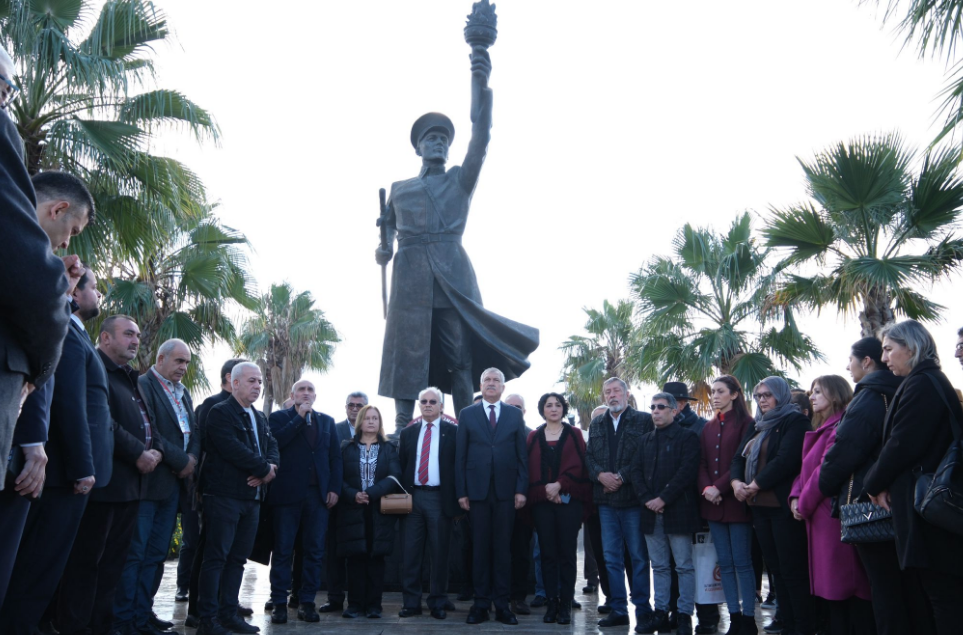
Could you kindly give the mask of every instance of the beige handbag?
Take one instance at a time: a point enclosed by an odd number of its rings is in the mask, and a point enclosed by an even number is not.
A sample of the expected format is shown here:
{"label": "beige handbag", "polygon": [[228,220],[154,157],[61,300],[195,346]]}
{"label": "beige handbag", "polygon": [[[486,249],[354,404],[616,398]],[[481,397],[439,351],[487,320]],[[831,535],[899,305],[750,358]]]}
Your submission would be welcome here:
{"label": "beige handbag", "polygon": [[412,497],[403,487],[398,479],[392,476],[387,477],[394,480],[403,491],[403,494],[388,494],[380,498],[380,513],[388,515],[406,515],[411,513],[412,509]]}

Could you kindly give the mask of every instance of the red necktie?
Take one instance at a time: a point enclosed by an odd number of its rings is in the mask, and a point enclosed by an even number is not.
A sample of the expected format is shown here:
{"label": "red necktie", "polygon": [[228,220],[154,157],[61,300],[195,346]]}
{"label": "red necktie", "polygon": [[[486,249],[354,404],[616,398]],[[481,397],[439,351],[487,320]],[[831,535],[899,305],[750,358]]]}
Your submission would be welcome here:
{"label": "red necktie", "polygon": [[489,418],[491,427],[494,429],[496,426],[495,405],[489,405],[490,412],[490,416]]}
{"label": "red necktie", "polygon": [[419,483],[423,486],[427,485],[428,481],[428,467],[430,452],[432,429],[432,423],[427,423],[427,427],[425,432],[420,460],[418,473]]}

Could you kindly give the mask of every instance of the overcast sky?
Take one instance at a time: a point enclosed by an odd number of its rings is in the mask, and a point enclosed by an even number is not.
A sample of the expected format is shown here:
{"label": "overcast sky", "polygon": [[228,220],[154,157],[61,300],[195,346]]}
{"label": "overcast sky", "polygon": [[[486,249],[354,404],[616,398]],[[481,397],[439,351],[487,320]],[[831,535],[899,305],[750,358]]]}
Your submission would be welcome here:
{"label": "overcast sky", "polygon": [[[880,19],[875,8],[849,0],[691,2],[501,0],[497,4],[499,36],[491,51],[494,122],[488,156],[475,193],[464,244],[474,264],[486,308],[541,330],[541,345],[531,358],[532,369],[507,387],[531,401],[557,386],[562,360],[558,347],[568,337],[582,332],[586,308],[628,296],[627,277],[654,255],[669,253],[672,237],[685,221],[724,229],[743,209],[758,213],[805,199],[804,180],[796,156],[805,160],[828,145],[861,134],[899,130],[909,145],[924,146],[936,134],[936,97],[944,81],[942,62],[920,61]],[[469,50],[461,33],[472,3],[467,0],[368,0],[361,2],[238,3],[221,0],[158,0],[176,34],[176,46],[158,50],[160,85],[178,88],[214,113],[223,130],[222,146],[199,149],[188,140],[169,137],[158,146],[199,172],[225,223],[243,231],[254,243],[253,268],[260,291],[285,279],[299,290],[310,290],[342,336],[331,373],[315,378],[319,409],[342,419],[345,394],[362,389],[393,418],[392,402],[377,395],[383,332],[380,269],[374,262],[378,188],[416,175],[421,165],[408,140],[411,123],[427,110],[448,113],[457,128],[448,165],[461,164],[469,136]],[[798,378],[806,387],[816,375],[843,372],[849,344],[860,337],[856,318],[843,322],[831,311],[802,320],[803,327],[821,346],[829,359]],[[963,304],[949,286],[932,292],[952,309],[933,330],[952,381],[963,384],[952,350]],[[213,385],[227,349],[202,353]]]}

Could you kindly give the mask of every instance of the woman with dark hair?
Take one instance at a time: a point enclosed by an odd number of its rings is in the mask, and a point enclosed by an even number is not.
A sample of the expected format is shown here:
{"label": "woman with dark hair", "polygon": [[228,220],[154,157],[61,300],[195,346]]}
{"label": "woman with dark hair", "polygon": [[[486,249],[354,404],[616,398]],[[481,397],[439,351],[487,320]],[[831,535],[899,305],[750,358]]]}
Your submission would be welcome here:
{"label": "woman with dark hair", "polygon": [[348,605],[342,616],[348,618],[356,618],[365,615],[369,618],[381,618],[386,555],[392,553],[397,516],[380,514],[380,498],[397,490],[401,476],[400,459],[394,445],[386,440],[381,412],[374,405],[365,405],[357,415],[354,438],[342,443],[343,467],[343,483],[338,516],[338,555],[347,558],[347,593]]}
{"label": "woman with dark hair", "polygon": [[803,445],[802,469],[790,494],[790,506],[796,520],[804,521],[808,538],[809,571],[813,596],[827,600],[829,635],[871,635],[875,632],[869,583],[854,546],[840,542],[841,530],[840,521],[833,516],[832,500],[820,491],[818,485],[824,456],[835,441],[837,427],[852,399],[853,392],[846,380],[838,375],[821,376],[813,381],[810,392],[815,430],[807,433]]}
{"label": "woman with dark hair", "polygon": [[538,401],[538,411],[545,422],[529,435],[527,440],[529,477],[527,500],[536,529],[541,556],[542,579],[549,598],[543,622],[549,623],[570,624],[577,569],[577,540],[580,527],[591,511],[592,489],[585,463],[586,444],[580,429],[564,423],[569,406],[563,395],[556,393],[546,393]]}
{"label": "woman with dark hair", "polygon": [[[887,411],[902,380],[891,372],[882,361],[882,344],[876,337],[866,337],[853,344],[849,358],[848,369],[856,384],[853,397],[842,420],[836,425],[835,441],[823,459],[818,481],[820,493],[837,501],[835,507],[861,498],[865,500],[864,476],[878,457],[883,444],[883,424]],[[877,632],[881,635],[900,635],[914,632],[907,609],[907,598],[920,596],[921,590],[902,582],[894,541],[856,544],[856,549],[869,579]]]}
{"label": "woman with dark hair", "polygon": [[[700,510],[702,517],[708,521],[720,568],[722,585],[730,615],[730,628],[726,635],[744,635],[757,633],[754,614],[755,602],[755,578],[752,560],[752,539],[751,516],[745,503],[735,498],[730,480],[730,468],[733,459],[747,432],[754,422],[749,412],[741,385],[732,375],[724,375],[715,379],[711,386],[711,399],[717,414],[705,424],[700,437],[701,458],[697,484],[702,496]],[[742,604],[740,607],[740,587],[742,591]]]}
{"label": "woman with dark hair", "polygon": [[[886,327],[883,331],[883,361],[895,375],[906,378],[893,397],[883,428],[884,442],[878,458],[865,475],[864,486],[872,502],[892,511],[897,555],[904,580],[921,586],[930,606],[914,597],[900,599],[908,605],[912,628],[920,628],[921,621],[928,613],[932,615],[937,635],[961,632],[958,605],[963,595],[963,541],[959,536],[926,521],[913,507],[917,473],[934,473],[953,440],[953,421],[963,422],[963,411],[950,383],[941,370],[935,343],[927,330],[913,319]],[[894,601],[889,598],[874,597],[874,601]]]}
{"label": "woman with dark hair", "polygon": [[812,429],[809,420],[799,412],[796,405],[792,403],[789,385],[782,377],[770,376],[758,384],[753,395],[762,416],[750,427],[740,449],[733,458],[730,476],[735,498],[750,505],[753,527],[762,548],[765,560],[776,582],[780,618],[783,624],[783,631],[801,635],[813,635],[814,631],[807,558],[807,539],[804,526],[793,518],[788,499],[793,482],[800,472],[804,435]]}

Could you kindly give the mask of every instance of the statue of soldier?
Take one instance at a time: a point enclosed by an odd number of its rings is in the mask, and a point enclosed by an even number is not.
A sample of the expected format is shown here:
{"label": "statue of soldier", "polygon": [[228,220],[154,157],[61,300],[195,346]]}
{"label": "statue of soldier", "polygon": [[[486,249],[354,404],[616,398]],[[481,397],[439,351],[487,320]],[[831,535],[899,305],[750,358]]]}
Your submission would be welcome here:
{"label": "statue of soldier", "polygon": [[[472,133],[464,163],[446,170],[449,147],[456,133],[450,119],[441,113],[426,113],[413,124],[410,141],[423,162],[419,176],[392,184],[385,217],[387,243],[376,251],[376,261],[382,266],[392,259],[392,246],[396,236],[398,245],[394,261],[378,394],[396,400],[396,425],[399,430],[411,421],[415,399],[425,386],[437,386],[453,397],[455,413],[471,404],[475,384],[483,369],[497,366],[510,380],[529,368],[528,355],[538,347],[538,330],[485,311],[474,271],[460,240],[465,230],[472,196],[486,155],[492,119],[492,92],[488,85],[491,69],[490,55],[484,46],[473,45],[471,55],[472,102],[471,107]],[[493,234],[490,243],[493,249],[506,250],[506,240]]]}

